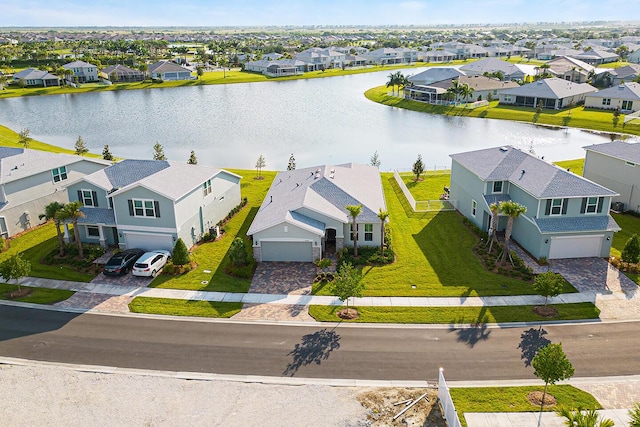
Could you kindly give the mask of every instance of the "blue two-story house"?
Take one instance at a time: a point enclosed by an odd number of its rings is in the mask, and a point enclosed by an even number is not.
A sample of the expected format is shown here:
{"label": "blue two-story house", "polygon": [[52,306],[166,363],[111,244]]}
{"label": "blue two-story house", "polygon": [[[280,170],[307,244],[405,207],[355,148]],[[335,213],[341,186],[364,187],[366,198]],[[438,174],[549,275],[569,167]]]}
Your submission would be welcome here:
{"label": "blue two-story house", "polygon": [[[609,214],[612,199],[617,193],[511,146],[504,146],[450,155],[452,161],[450,199],[457,200],[458,210],[481,229],[487,232],[491,224],[490,204],[506,200],[512,200],[526,207],[527,211],[514,220],[512,238],[516,241],[535,258],[545,257],[549,259],[593,257],[608,257],[613,232],[621,230]],[[498,232],[504,230],[507,222],[507,216],[499,216]]]}
{"label": "blue two-story house", "polygon": [[239,176],[225,170],[207,166],[156,160],[125,160],[86,176],[67,186],[70,201],[80,200],[83,205],[81,209],[85,216],[78,221],[81,241],[88,243],[98,243],[103,246],[117,245],[121,248],[141,248],[146,250],[163,249],[172,250],[177,239],[181,238],[189,248],[193,246],[209,229],[213,227],[241,202]]}

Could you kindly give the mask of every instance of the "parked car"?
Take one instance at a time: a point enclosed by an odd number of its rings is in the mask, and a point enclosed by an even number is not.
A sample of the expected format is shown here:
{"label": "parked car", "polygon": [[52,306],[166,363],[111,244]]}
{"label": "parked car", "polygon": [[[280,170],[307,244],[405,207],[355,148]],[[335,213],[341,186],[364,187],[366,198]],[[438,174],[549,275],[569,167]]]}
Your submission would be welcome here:
{"label": "parked car", "polygon": [[123,275],[128,273],[136,262],[144,252],[142,249],[127,249],[113,255],[105,265],[103,273],[106,275]]}
{"label": "parked car", "polygon": [[154,251],[146,252],[137,260],[133,267],[132,272],[133,276],[155,276],[164,266],[171,257],[171,253],[166,250],[156,250]]}

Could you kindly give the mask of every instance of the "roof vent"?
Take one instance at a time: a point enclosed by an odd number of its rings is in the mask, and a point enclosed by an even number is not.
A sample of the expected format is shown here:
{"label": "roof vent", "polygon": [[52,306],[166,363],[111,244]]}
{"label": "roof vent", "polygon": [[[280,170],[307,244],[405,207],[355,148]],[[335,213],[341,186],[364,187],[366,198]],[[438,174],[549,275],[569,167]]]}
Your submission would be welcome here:
{"label": "roof vent", "polygon": [[498,149],[502,152],[506,152],[508,151],[508,147],[504,146],[502,146]]}

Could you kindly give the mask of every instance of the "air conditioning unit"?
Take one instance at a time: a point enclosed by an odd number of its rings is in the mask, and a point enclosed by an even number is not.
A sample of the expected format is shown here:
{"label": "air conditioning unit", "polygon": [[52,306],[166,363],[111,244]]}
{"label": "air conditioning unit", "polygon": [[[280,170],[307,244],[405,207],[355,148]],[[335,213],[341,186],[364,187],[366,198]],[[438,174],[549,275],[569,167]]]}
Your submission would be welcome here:
{"label": "air conditioning unit", "polygon": [[616,211],[617,212],[624,212],[625,209],[623,208],[625,207],[624,203],[620,202],[613,202],[612,205],[612,210]]}

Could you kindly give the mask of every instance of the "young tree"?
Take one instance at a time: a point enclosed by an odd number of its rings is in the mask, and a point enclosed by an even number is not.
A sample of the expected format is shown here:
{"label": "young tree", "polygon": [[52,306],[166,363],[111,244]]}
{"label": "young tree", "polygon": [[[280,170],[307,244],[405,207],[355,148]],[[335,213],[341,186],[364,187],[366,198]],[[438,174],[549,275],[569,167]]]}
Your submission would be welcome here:
{"label": "young tree", "polygon": [[361,215],[362,209],[362,205],[348,205],[344,208],[348,211],[352,218],[352,238],[354,245],[354,257],[358,257],[357,243],[358,239],[357,226],[357,216]]}
{"label": "young tree", "polygon": [[190,259],[189,252],[184,242],[181,238],[178,238],[174,246],[172,257],[172,261],[174,265],[184,265],[190,263]]}
{"label": "young tree", "polygon": [[356,297],[360,297],[364,288],[362,281],[362,274],[360,270],[356,268],[350,263],[345,263],[340,266],[331,285],[331,290],[341,301],[346,302],[346,308],[347,318],[349,315],[349,298]]}
{"label": "young tree", "polygon": [[19,280],[24,277],[29,275],[31,271],[31,265],[29,261],[24,259],[19,252],[0,264],[0,274],[6,281],[15,280],[19,291],[21,290]]}
{"label": "young tree", "polygon": [[414,163],[412,169],[413,172],[416,177],[415,180],[418,181],[420,177],[420,176],[424,171],[424,163],[423,163],[421,155],[419,154],[417,159]]}
{"label": "young tree", "polygon": [[264,157],[261,154],[257,160],[255,167],[257,171],[257,174],[258,178],[261,178],[261,173],[262,169],[266,166],[266,162]]}
{"label": "young tree", "polygon": [[104,160],[113,161],[114,159],[114,158],[111,152],[110,153],[109,145],[105,145],[103,150],[102,155]]}
{"label": "young tree", "polygon": [[558,295],[562,292],[563,287],[563,283],[562,276],[551,271],[549,271],[539,274],[535,277],[533,285],[533,289],[541,296],[545,297],[545,301],[544,305],[546,306],[549,297],[554,297]]}
{"label": "young tree", "polygon": [[157,143],[153,146],[154,151],[153,160],[167,160],[163,147],[159,142],[155,142]]}
{"label": "young tree", "polygon": [[296,169],[296,161],[294,157],[293,153],[292,153],[289,159],[288,163],[287,170],[291,171]]}
{"label": "young tree", "polygon": [[640,239],[635,232],[627,241],[625,245],[621,254],[622,261],[629,263],[638,263],[640,259]]}
{"label": "young tree", "polygon": [[615,425],[613,420],[606,418],[601,418],[597,411],[594,409],[586,410],[586,411],[579,408],[576,410],[571,410],[566,407],[560,407],[555,412],[560,416],[566,418],[565,425],[573,427],[614,427]]}
{"label": "young tree", "polygon": [[192,149],[190,155],[190,156],[187,163],[192,165],[196,165],[197,163],[197,158],[194,151]]}
{"label": "young tree", "polygon": [[74,237],[78,247],[78,252],[80,259],[84,258],[83,248],[78,228],[78,219],[86,216],[81,210],[82,202],[78,201],[74,201],[66,204],[63,207],[57,214],[59,220],[63,222],[66,221],[71,221],[73,225]]}
{"label": "young tree", "polygon": [[30,131],[28,128],[24,128],[18,133],[19,139],[19,143],[25,146],[23,147],[25,148],[29,148],[29,145],[32,140],[30,136]]}
{"label": "young tree", "polygon": [[379,152],[375,151],[370,160],[371,167],[372,166],[377,167],[379,168],[381,164],[378,153]]}
{"label": "young tree", "polygon": [[554,384],[559,381],[568,379],[572,377],[575,371],[573,366],[562,349],[562,343],[551,343],[540,349],[532,361],[532,365],[534,369],[534,374],[539,378],[545,382],[540,411],[540,420],[544,405],[544,401],[546,397],[547,388],[549,384]]}
{"label": "young tree", "polygon": [[230,261],[232,266],[239,267],[247,265],[248,261],[248,255],[246,249],[245,244],[242,238],[236,237],[233,241],[230,247],[229,251],[229,255]]}
{"label": "young tree", "polygon": [[384,256],[385,236],[385,230],[386,222],[389,217],[389,213],[381,208],[380,207],[378,215],[377,213],[378,218],[381,222],[381,255]]}
{"label": "young tree", "polygon": [[640,427],[640,403],[636,403],[632,409],[629,409],[628,413],[629,417],[629,427]]}
{"label": "young tree", "polygon": [[82,137],[79,135],[75,143],[75,154],[78,155],[83,155],[87,153],[89,151]]}
{"label": "young tree", "polygon": [[203,66],[199,65],[196,67],[196,71],[198,80],[202,77],[204,73],[204,69]]}
{"label": "young tree", "polygon": [[505,232],[505,244],[500,261],[501,265],[505,263],[507,256],[511,259],[510,250],[510,242],[511,234],[513,226],[514,219],[525,213],[527,209],[526,207],[514,201],[509,200],[500,202],[499,207],[500,213],[508,216],[508,220]]}
{"label": "young tree", "polygon": [[57,234],[59,246],[59,255],[61,258],[64,254],[64,241],[60,226],[61,226],[61,221],[59,217],[59,212],[64,208],[64,204],[54,201],[45,206],[45,210],[44,214],[40,214],[39,217],[40,220],[44,219],[48,221],[53,220],[56,227]]}

